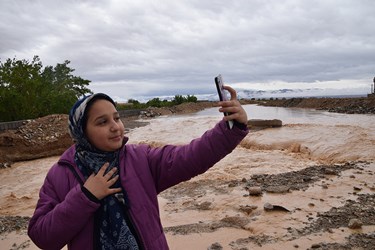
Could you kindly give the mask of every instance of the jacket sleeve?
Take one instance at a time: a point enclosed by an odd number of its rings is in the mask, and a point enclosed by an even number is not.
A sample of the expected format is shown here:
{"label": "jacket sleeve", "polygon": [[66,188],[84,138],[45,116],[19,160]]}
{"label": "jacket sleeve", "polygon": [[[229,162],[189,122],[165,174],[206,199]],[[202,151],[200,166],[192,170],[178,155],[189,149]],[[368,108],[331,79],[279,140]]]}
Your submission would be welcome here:
{"label": "jacket sleeve", "polygon": [[48,173],[44,183],[40,191],[39,198],[36,209],[29,223],[28,232],[29,236],[37,246],[43,249],[60,249],[70,241],[82,230],[98,208],[99,204],[89,200],[86,195],[82,192],[80,185],[74,178],[67,168],[56,165],[54,165]]}
{"label": "jacket sleeve", "polygon": [[192,140],[188,145],[176,146],[169,145],[159,148],[150,148],[148,154],[149,160],[149,164],[156,186],[158,193],[174,185],[187,180],[206,171],[216,163],[232,151],[242,140],[248,133],[248,128],[242,129],[236,126],[229,130],[224,121],[220,121],[213,129],[207,131],[199,138]]}

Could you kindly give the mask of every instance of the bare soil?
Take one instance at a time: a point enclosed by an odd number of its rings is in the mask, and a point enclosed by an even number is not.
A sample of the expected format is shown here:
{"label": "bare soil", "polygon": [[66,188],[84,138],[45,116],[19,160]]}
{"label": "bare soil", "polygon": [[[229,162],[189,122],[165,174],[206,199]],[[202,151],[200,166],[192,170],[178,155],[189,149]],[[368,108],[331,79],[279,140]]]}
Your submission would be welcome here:
{"label": "bare soil", "polygon": [[[250,249],[244,246],[252,244],[261,248],[270,245],[275,245],[279,242],[292,241],[301,237],[308,237],[315,234],[330,234],[334,235],[336,230],[349,230],[353,231],[344,243],[327,243],[323,241],[311,244],[307,249],[339,250],[344,249],[374,249],[375,243],[375,232],[365,233],[360,231],[362,227],[375,226],[375,187],[373,182],[367,182],[360,186],[354,186],[352,192],[357,199],[347,198],[343,204],[332,208],[325,212],[318,213],[316,220],[311,215],[311,222],[304,222],[304,227],[294,228],[291,224],[284,235],[275,237],[269,234],[254,235],[243,238],[237,238],[230,243],[231,249]],[[185,206],[180,206],[178,212],[188,211],[209,211],[215,209],[215,204],[207,201],[202,203],[194,198],[211,194],[225,194],[232,188],[248,191],[253,187],[259,187],[261,191],[260,195],[268,193],[285,193],[306,190],[315,185],[321,185],[323,179],[328,185],[321,188],[331,189],[330,183],[333,178],[340,177],[344,171],[353,170],[356,175],[375,175],[374,171],[370,169],[370,163],[364,162],[352,162],[344,164],[312,166],[301,170],[278,174],[267,174],[253,175],[249,178],[240,178],[231,181],[217,180],[200,180],[181,183],[159,194],[164,198],[171,201],[181,198],[193,200]],[[246,229],[246,225],[256,220],[258,207],[245,205],[248,201],[251,192],[243,197],[243,204],[237,204],[239,213],[235,216],[225,217],[217,220],[166,227],[164,229],[166,233],[177,235],[212,233],[221,229]],[[30,218],[26,216],[0,216],[0,236],[13,231],[26,229]],[[292,210],[276,206],[272,209],[265,206],[264,210],[268,213],[298,213],[299,207]],[[362,188],[370,188],[374,192],[370,194],[360,193]],[[360,224],[356,228],[350,226],[350,220],[357,220]],[[30,241],[25,241],[23,244],[14,249],[28,248]],[[307,206],[319,206],[320,201],[312,200]],[[218,243],[214,243],[208,249],[222,249]],[[302,247],[295,243],[294,248]],[[307,204],[300,204],[301,208]]]}
{"label": "bare soil", "polygon": [[[218,194],[228,192],[228,188],[239,187],[247,191],[252,187],[260,187],[262,193],[286,193],[299,190],[305,190],[324,179],[328,184],[333,177],[339,177],[343,171],[350,170],[355,170],[356,174],[369,174],[374,175],[375,173],[368,169],[370,163],[363,162],[352,163],[354,162],[340,165],[325,165],[309,167],[302,170],[272,175],[272,174],[253,175],[250,179],[240,179],[233,181],[219,181],[211,180],[207,181],[187,182],[182,183],[163,192],[161,195],[168,199],[178,196],[183,197],[200,197],[210,193]],[[332,207],[329,211],[320,213],[316,216],[319,217],[311,223],[308,223],[302,228],[297,229],[292,227],[287,227],[287,233],[281,237],[273,237],[269,235],[264,235],[264,237],[252,236],[245,238],[239,238],[231,243],[233,249],[248,249],[239,247],[242,245],[246,245],[250,242],[260,247],[265,246],[270,243],[274,244],[280,241],[291,241],[303,236],[307,236],[317,233],[325,233],[332,234],[334,229],[338,229],[352,227],[349,220],[357,220],[361,226],[353,229],[358,229],[364,226],[375,225],[375,193],[369,194],[360,194],[361,187],[355,187],[352,192],[357,196],[357,200],[347,199],[343,206],[337,207]],[[193,233],[211,233],[222,228],[244,228],[251,221],[257,207],[249,206],[244,206],[239,203],[238,210],[243,214],[240,216],[226,217],[220,220],[207,223],[204,222],[165,228],[165,231],[175,234],[185,235]],[[374,249],[375,243],[375,231],[369,234],[363,233],[355,233],[351,235],[346,243],[313,243],[309,249],[324,249],[328,250],[355,249]],[[208,210],[213,209],[214,204],[208,202],[204,203],[195,203],[191,204],[182,209],[197,210]],[[265,205],[264,209],[271,213],[275,211],[281,211],[285,213],[296,213],[298,209],[291,211],[283,207],[276,206],[269,210]],[[375,187],[373,183],[366,183],[373,191],[375,191]],[[308,206],[317,206],[319,204],[309,203]],[[244,204],[245,202],[248,195],[244,195]],[[322,187],[329,189],[329,185]],[[300,248],[296,244],[294,248]]]}
{"label": "bare soil", "polygon": [[302,98],[280,99],[275,99],[264,101],[256,101],[261,105],[265,106],[286,107],[309,108],[313,109],[322,110],[327,110],[331,112],[345,113],[350,114],[375,114],[375,96],[367,98],[363,97],[364,98]]}

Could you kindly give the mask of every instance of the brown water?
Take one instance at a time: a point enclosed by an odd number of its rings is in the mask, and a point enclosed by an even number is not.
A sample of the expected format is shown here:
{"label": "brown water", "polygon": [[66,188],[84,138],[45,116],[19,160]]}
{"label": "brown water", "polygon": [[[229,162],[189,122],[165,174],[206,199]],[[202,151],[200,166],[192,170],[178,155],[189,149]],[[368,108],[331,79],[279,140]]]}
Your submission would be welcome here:
{"label": "brown water", "polygon": [[[340,206],[349,198],[354,185],[363,187],[361,194],[374,192],[371,188],[374,182],[375,164],[375,116],[367,115],[342,115],[310,110],[300,110],[272,108],[255,111],[252,105],[247,106],[249,119],[282,119],[284,126],[280,128],[267,129],[250,133],[236,149],[206,173],[193,179],[192,181],[210,180],[215,181],[227,181],[250,177],[255,174],[273,174],[297,170],[320,164],[332,164],[358,160],[372,162],[368,168],[369,174],[358,174],[352,170],[345,171],[342,175],[331,179],[329,189],[322,189],[325,180],[319,181],[305,191],[296,191],[285,194],[265,194],[259,197],[249,197],[244,200],[245,191],[238,188],[228,188],[227,192],[221,193],[212,192],[199,197],[183,197],[168,199],[163,196],[159,198],[163,227],[167,227],[219,220],[223,218],[241,215],[235,208],[239,205],[254,205],[258,206],[251,218],[251,222],[242,228],[223,228],[211,233],[191,233],[187,235],[166,234],[171,249],[205,249],[214,242],[218,242],[226,249],[237,249],[227,247],[236,239],[265,234],[280,237],[285,234],[287,227],[300,228],[307,222],[307,214],[314,217],[319,212],[327,211],[334,206]],[[16,163],[11,168],[0,170],[0,215],[18,215],[31,216],[38,197],[38,191],[48,170],[59,157],[51,157],[38,160]],[[213,126],[220,117],[210,109],[194,115],[154,119],[149,126],[134,129],[128,133],[130,139],[129,143],[149,143],[154,145],[175,144],[184,144],[197,137]],[[309,247],[313,241],[321,242],[323,237],[325,242],[341,242],[351,233],[346,229],[337,229],[333,233],[324,235],[318,234],[282,241],[262,247],[262,249],[293,249],[296,243],[302,249]],[[25,231],[0,236],[1,249],[11,249],[14,243],[27,245],[27,249],[37,249],[27,238]],[[293,213],[265,213],[262,206],[266,202],[280,205],[294,211]],[[209,210],[185,209],[192,203],[210,202],[215,205]],[[374,227],[362,227],[362,232],[375,231]],[[247,248],[260,249],[259,246],[248,243]],[[307,204],[312,202],[316,204],[313,208]]]}

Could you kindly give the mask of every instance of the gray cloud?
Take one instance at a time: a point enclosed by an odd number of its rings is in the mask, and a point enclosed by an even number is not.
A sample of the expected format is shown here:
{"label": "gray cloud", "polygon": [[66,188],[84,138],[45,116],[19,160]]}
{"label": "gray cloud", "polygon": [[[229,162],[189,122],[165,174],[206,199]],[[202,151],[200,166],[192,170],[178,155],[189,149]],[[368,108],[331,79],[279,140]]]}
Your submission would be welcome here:
{"label": "gray cloud", "polygon": [[44,65],[55,65],[66,60],[71,60],[71,67],[76,69],[76,74],[92,81],[96,90],[113,92],[120,96],[129,98],[133,95],[163,94],[167,93],[184,94],[210,93],[214,88],[212,81],[214,76],[221,72],[228,82],[234,83],[241,82],[270,84],[275,81],[292,82],[305,82],[313,84],[317,81],[331,81],[364,79],[368,78],[370,82],[375,72],[375,36],[373,30],[375,26],[375,2],[370,0],[272,1],[154,1],[23,1],[0,1],[0,60],[10,57],[30,59],[35,55],[39,55]]}

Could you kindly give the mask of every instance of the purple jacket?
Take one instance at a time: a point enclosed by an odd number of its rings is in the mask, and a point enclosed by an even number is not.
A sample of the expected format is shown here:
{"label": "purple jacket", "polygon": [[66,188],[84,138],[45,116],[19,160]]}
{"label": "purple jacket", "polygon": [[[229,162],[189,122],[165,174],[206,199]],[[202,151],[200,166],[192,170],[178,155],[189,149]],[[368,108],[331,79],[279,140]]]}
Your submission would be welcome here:
{"label": "purple jacket", "polygon": [[[221,121],[213,129],[209,130],[201,137],[192,141],[188,145],[178,146],[167,145],[159,148],[153,148],[147,145],[126,145],[121,149],[120,158],[120,177],[122,185],[127,192],[130,203],[129,213],[140,239],[142,249],[169,249],[166,240],[160,220],[157,195],[165,189],[203,173],[234,149],[247,134],[248,130],[242,130],[235,126],[232,130],[228,129],[225,122]],[[37,246],[44,249],[60,249],[66,245],[71,249],[93,249],[94,235],[94,214],[99,207],[99,203],[93,202],[82,192],[79,182],[67,165],[73,166],[80,173],[74,162],[75,147],[73,145],[63,154],[57,163],[52,166],[47,175],[44,183],[40,191],[40,195],[35,212],[29,223],[28,233],[30,237]]]}

